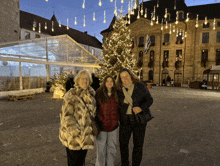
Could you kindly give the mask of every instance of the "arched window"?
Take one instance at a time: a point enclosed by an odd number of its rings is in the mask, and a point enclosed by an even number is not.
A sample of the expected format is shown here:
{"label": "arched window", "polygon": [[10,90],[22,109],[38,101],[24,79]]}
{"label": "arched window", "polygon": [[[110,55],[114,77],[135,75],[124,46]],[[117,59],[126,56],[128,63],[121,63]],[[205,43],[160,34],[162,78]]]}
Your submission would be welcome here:
{"label": "arched window", "polygon": [[143,52],[141,50],[139,53],[138,66],[138,67],[142,67],[143,65]]}
{"label": "arched window", "polygon": [[149,80],[153,80],[153,70],[150,70],[149,73]]}
{"label": "arched window", "polygon": [[184,19],[184,15],[183,11],[180,11],[179,14],[179,20],[183,20]]}

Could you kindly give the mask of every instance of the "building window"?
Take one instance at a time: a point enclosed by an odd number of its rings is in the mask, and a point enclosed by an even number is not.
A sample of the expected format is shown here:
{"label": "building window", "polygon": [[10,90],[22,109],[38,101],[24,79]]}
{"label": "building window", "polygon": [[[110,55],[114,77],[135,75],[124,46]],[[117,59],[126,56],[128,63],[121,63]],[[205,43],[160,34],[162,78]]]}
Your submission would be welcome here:
{"label": "building window", "polygon": [[151,45],[155,45],[155,36],[150,36],[151,44]]}
{"label": "building window", "polygon": [[209,28],[209,23],[205,24],[204,22],[203,24],[203,28]]}
{"label": "building window", "polygon": [[30,39],[30,33],[29,32],[25,32],[25,39]]}
{"label": "building window", "polygon": [[220,49],[217,49],[216,52],[216,65],[220,65]]}
{"label": "building window", "polygon": [[144,37],[140,37],[139,40],[139,47],[143,47],[144,45]]}
{"label": "building window", "polygon": [[164,53],[164,61],[168,61],[169,57],[169,50],[165,50]]}
{"label": "building window", "polygon": [[141,51],[140,50],[139,54],[138,67],[142,67],[143,65],[143,52]]}
{"label": "building window", "polygon": [[92,49],[92,53],[94,56],[95,51],[96,50]]}
{"label": "building window", "polygon": [[35,38],[40,38],[40,36],[41,35],[37,34],[36,33]]}
{"label": "building window", "polygon": [[154,53],[153,49],[150,53],[150,59],[148,65],[148,67],[153,68],[154,66]]}
{"label": "building window", "polygon": [[183,33],[178,33],[177,42],[180,41],[182,41]]}
{"label": "building window", "polygon": [[185,13],[181,12],[179,14],[179,20],[183,20],[184,18],[184,14]]}
{"label": "building window", "polygon": [[217,22],[217,27],[220,27],[220,22]]}
{"label": "building window", "polygon": [[201,67],[206,67],[206,63],[208,60],[208,49],[204,49],[203,51],[202,49],[201,62]]}
{"label": "building window", "polygon": [[176,50],[176,61],[181,61],[182,59],[182,50]]}
{"label": "building window", "polygon": [[164,37],[164,42],[169,42],[170,36],[170,34],[165,34]]}
{"label": "building window", "polygon": [[202,36],[202,43],[209,43],[209,33],[203,33]]}
{"label": "building window", "polygon": [[217,42],[220,42],[220,32],[217,32]]}

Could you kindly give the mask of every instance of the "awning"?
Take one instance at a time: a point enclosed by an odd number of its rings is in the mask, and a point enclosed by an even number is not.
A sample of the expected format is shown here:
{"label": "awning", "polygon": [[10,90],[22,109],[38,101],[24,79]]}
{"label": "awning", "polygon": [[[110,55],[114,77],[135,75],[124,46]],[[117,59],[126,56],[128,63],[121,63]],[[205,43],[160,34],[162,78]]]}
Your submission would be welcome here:
{"label": "awning", "polygon": [[99,68],[101,67],[97,64],[102,62],[89,52],[82,46],[70,37],[67,35],[60,35],[62,36],[57,36],[28,40],[12,42],[2,43],[0,45],[0,61],[9,61],[24,62],[42,64],[57,65],[68,66],[85,67]]}

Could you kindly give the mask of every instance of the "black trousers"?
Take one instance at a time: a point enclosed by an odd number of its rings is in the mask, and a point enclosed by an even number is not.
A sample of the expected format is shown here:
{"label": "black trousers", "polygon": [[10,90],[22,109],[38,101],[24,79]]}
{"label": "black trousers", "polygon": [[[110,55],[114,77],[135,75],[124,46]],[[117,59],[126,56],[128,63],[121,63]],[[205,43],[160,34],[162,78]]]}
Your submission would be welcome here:
{"label": "black trousers", "polygon": [[79,150],[70,150],[70,149],[66,147],[67,154],[68,166],[83,166],[85,164],[85,160],[86,156],[88,150],[81,150],[83,149]]}
{"label": "black trousers", "polygon": [[131,122],[129,119],[129,122],[125,125],[120,125],[119,132],[120,151],[121,155],[121,166],[129,166],[129,151],[128,147],[129,145],[129,141],[132,133],[133,131],[133,144],[132,161],[132,166],[140,166],[140,165],[142,158],[143,148],[144,140],[145,136],[146,124],[139,124],[136,122]]}

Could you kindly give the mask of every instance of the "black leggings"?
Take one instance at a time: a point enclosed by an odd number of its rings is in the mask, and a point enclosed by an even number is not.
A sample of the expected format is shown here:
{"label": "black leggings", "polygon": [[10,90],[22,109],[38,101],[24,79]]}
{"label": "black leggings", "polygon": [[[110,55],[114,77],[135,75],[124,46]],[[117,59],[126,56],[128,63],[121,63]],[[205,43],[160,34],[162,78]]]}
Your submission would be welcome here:
{"label": "black leggings", "polygon": [[88,150],[81,150],[83,149],[79,150],[70,150],[70,149],[66,147],[67,154],[68,166],[83,166],[85,162],[86,155]]}

